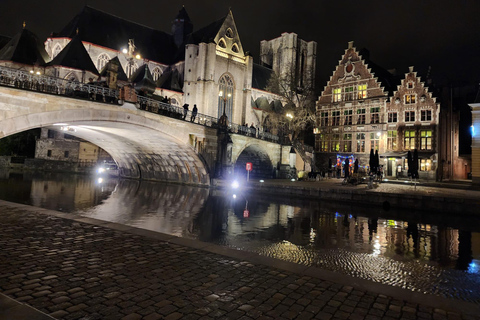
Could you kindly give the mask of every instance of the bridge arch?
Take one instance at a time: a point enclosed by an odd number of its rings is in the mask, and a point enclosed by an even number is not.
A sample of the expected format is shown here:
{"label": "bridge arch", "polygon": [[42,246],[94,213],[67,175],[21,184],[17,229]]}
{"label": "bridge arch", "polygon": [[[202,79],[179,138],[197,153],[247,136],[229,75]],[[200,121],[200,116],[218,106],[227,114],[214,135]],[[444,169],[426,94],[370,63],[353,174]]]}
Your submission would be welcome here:
{"label": "bridge arch", "polygon": [[13,134],[35,128],[44,127],[60,130],[60,126],[68,128],[68,134],[90,141],[110,153],[119,165],[119,169],[121,177],[149,180],[176,182],[201,185],[209,185],[210,179],[210,172],[206,163],[189,142],[192,135],[202,138],[216,139],[215,130],[180,120],[163,117],[159,115],[138,110],[132,105],[128,108],[119,106],[23,91],[21,95],[17,94],[18,90],[14,89],[0,88],[0,138]]}
{"label": "bridge arch", "polygon": [[246,163],[248,162],[252,163],[252,170],[249,175],[250,178],[255,179],[269,179],[273,177],[276,164],[273,163],[271,158],[264,148],[260,144],[256,143],[251,143],[246,146],[238,155],[235,162],[234,167],[235,177],[246,177]]}

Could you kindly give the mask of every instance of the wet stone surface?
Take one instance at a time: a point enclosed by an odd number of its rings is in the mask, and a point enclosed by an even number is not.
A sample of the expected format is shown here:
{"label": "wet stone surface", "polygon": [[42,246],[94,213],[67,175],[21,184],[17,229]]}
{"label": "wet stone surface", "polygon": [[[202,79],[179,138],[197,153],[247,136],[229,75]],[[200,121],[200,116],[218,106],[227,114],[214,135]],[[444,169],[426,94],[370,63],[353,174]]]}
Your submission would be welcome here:
{"label": "wet stone surface", "polygon": [[474,319],[475,317],[430,308],[416,302],[412,303],[334,283],[287,272],[157,240],[96,226],[0,205],[0,292],[60,319],[263,319],[396,319]]}

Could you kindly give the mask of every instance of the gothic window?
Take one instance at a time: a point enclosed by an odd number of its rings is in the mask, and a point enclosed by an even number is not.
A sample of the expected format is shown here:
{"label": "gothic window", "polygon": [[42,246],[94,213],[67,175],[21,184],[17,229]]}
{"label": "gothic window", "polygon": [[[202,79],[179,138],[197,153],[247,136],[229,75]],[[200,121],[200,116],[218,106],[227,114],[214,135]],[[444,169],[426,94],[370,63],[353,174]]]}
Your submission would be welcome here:
{"label": "gothic window", "polygon": [[374,107],[370,109],[371,115],[370,123],[374,124],[379,123],[380,123],[379,115],[380,109],[379,107]]}
{"label": "gothic window", "polygon": [[414,122],[415,120],[415,111],[405,111],[405,122]]}
{"label": "gothic window", "polygon": [[430,110],[421,110],[421,121],[431,121],[432,119],[432,111]]}
{"label": "gothic window", "polygon": [[344,119],[344,125],[352,125],[352,121],[353,115],[351,114],[353,114],[352,110],[345,110],[344,113],[345,118]]}
{"label": "gothic window", "polygon": [[226,37],[231,38],[229,39],[233,38],[233,32],[231,28],[228,28],[226,31]]}
{"label": "gothic window", "polygon": [[415,131],[413,130],[406,130],[404,134],[404,149],[408,150],[412,150],[415,149]]}
{"label": "gothic window", "polygon": [[131,61],[130,60],[127,64],[125,69],[127,77],[130,78],[138,68],[138,66],[135,62]]}
{"label": "gothic window", "polygon": [[430,130],[422,130],[420,133],[420,150],[432,150],[432,131]]}
{"label": "gothic window", "polygon": [[356,136],[356,141],[357,139],[356,146],[356,152],[365,152],[365,133],[357,133]]}
{"label": "gothic window", "polygon": [[220,78],[219,82],[218,105],[218,118],[220,118],[223,114],[225,112],[229,122],[232,122],[233,107],[233,103],[234,83],[232,78],[229,74],[225,74]]}
{"label": "gothic window", "polygon": [[414,104],[416,101],[416,95],[414,94],[408,94],[406,95],[405,96],[405,104]]}
{"label": "gothic window", "polygon": [[238,45],[237,44],[233,44],[232,49],[231,50],[236,53],[240,52],[239,51]]}
{"label": "gothic window", "polygon": [[367,85],[365,84],[361,84],[363,85],[358,85],[357,90],[357,98],[360,99],[365,99],[367,96]]}
{"label": "gothic window", "polygon": [[159,67],[155,67],[152,71],[152,76],[154,81],[157,81],[160,77],[161,73],[162,73],[160,68]]}
{"label": "gothic window", "polygon": [[97,69],[100,71],[104,68],[110,59],[110,58],[107,54],[103,53],[99,55],[97,59]]}
{"label": "gothic window", "polygon": [[333,90],[333,102],[340,102],[341,100],[341,96],[342,90],[341,88],[337,88]]}
{"label": "gothic window", "polygon": [[393,123],[397,122],[397,112],[389,112],[388,115],[388,121],[389,123]]}
{"label": "gothic window", "polygon": [[357,124],[365,124],[365,109],[363,108],[361,109],[357,109],[357,116],[358,114]]}
{"label": "gothic window", "polygon": [[387,149],[390,150],[396,150],[397,146],[397,132],[396,130],[392,130],[387,132]]}
{"label": "gothic window", "polygon": [[219,44],[220,47],[222,48],[226,48],[226,44],[224,40],[225,39],[220,39]]}
{"label": "gothic window", "polygon": [[52,57],[53,58],[55,58],[62,50],[62,48],[60,44],[56,44],[53,50]]}

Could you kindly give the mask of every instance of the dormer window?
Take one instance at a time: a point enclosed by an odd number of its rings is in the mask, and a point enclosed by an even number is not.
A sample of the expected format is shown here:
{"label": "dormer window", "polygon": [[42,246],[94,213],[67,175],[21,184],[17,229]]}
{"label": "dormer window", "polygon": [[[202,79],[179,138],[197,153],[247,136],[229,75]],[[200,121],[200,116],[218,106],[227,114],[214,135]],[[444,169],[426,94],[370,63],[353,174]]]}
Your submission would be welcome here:
{"label": "dormer window", "polygon": [[222,48],[226,48],[226,44],[224,40],[222,38],[219,42],[219,46]]}
{"label": "dormer window", "polygon": [[233,38],[233,33],[232,29],[228,28],[226,31],[225,35],[227,36],[225,37],[231,38],[229,39]]}
{"label": "dormer window", "polygon": [[238,45],[237,44],[233,44],[232,48],[231,49],[233,52],[238,53],[239,51]]}

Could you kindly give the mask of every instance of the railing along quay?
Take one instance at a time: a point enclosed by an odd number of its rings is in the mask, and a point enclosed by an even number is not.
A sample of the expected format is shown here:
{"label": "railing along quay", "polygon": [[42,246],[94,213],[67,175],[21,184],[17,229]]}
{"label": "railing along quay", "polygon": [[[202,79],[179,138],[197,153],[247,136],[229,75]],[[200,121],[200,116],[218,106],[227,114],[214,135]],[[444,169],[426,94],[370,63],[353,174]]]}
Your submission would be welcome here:
{"label": "railing along quay", "polygon": [[[0,85],[10,87],[68,97],[77,99],[90,100],[98,102],[113,103],[118,103],[119,95],[119,90],[109,88],[89,83],[83,83],[76,81],[63,79],[10,68],[4,66],[0,66]],[[193,118],[190,109],[184,117],[184,109],[164,102],[142,96],[137,96],[137,105],[140,110],[154,113],[173,118],[180,119],[213,128],[218,128],[219,119],[214,117],[199,113]],[[228,123],[228,130],[229,132],[276,143],[279,143],[279,137],[268,132],[261,131],[254,128],[233,123]]]}

